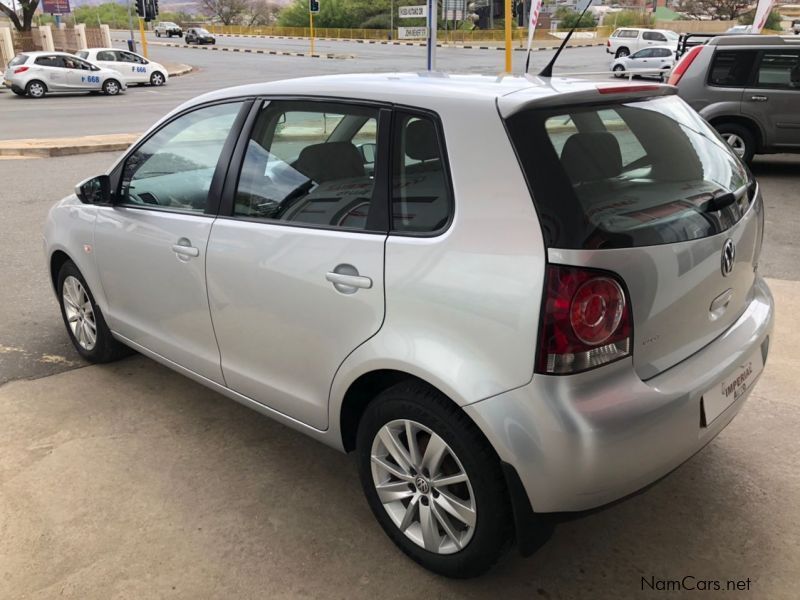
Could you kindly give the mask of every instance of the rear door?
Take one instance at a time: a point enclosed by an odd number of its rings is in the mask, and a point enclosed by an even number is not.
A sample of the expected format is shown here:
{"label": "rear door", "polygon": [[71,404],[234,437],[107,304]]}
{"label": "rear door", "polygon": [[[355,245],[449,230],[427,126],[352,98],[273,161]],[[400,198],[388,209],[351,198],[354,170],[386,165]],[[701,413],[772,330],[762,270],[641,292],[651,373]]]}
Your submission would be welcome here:
{"label": "rear door", "polygon": [[64,58],[60,55],[44,55],[36,58],[34,62],[37,70],[37,78],[41,78],[46,85],[49,91],[64,91],[69,89],[67,75],[68,71],[65,67]]}
{"label": "rear door", "polygon": [[241,167],[233,167],[226,182],[226,206],[212,228],[207,253],[208,296],[225,379],[229,388],[319,430],[328,427],[328,394],[337,369],[347,355],[379,330],[384,316],[384,246],[387,238],[388,194],[387,166],[389,110],[344,102],[274,101],[259,107],[250,135],[240,139]]}
{"label": "rear door", "polygon": [[605,100],[605,104],[522,112],[509,118],[509,130],[532,186],[533,197],[543,224],[550,263],[609,270],[621,276],[628,290],[634,319],[633,363],[639,377],[649,379],[695,353],[725,331],[745,310],[754,281],[763,224],[763,208],[745,168],[715,132],[676,96],[634,101]]}
{"label": "rear door", "polygon": [[753,85],[745,90],[742,101],[742,112],[763,125],[766,145],[778,148],[794,149],[800,147],[800,49],[795,48],[763,50],[759,52]]}

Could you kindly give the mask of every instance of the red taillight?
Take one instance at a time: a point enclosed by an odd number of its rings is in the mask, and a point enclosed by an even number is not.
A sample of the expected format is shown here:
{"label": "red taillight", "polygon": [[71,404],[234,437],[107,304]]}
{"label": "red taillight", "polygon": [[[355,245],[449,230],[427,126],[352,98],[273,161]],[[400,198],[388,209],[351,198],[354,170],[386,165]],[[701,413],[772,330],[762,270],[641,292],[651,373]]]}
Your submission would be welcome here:
{"label": "red taillight", "polygon": [[703,46],[695,46],[685,53],[674,68],[668,81],[669,85],[677,85],[684,74],[692,63],[702,50]]}
{"label": "red taillight", "polygon": [[611,47],[610,40],[607,40],[606,46],[609,47]]}
{"label": "red taillight", "polygon": [[597,89],[600,94],[629,93],[659,90],[659,86],[652,84],[645,84],[643,85],[598,85]]}
{"label": "red taillight", "polygon": [[539,347],[536,370],[540,373],[551,374],[563,374],[580,372],[609,363],[630,354],[632,330],[629,302],[621,283],[615,275],[606,272],[567,266],[549,265],[547,269]]}
{"label": "red taillight", "polygon": [[25,66],[20,66],[22,67],[18,67],[14,70],[14,74],[19,74],[29,70],[29,67]]}

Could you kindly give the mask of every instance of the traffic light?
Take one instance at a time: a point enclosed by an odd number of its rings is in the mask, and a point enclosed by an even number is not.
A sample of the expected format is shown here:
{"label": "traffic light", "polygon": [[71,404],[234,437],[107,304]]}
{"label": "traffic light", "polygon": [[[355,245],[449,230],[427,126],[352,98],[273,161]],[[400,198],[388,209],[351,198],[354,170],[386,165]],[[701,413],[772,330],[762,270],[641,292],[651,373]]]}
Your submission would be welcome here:
{"label": "traffic light", "polygon": [[318,14],[320,11],[320,0],[309,0],[309,12],[313,14]]}
{"label": "traffic light", "polygon": [[145,5],[145,12],[144,17],[145,21],[150,21],[156,19],[159,13],[158,8],[158,0],[143,0]]}
{"label": "traffic light", "polygon": [[145,11],[145,0],[136,0],[136,14],[140,17],[144,17],[146,16]]}

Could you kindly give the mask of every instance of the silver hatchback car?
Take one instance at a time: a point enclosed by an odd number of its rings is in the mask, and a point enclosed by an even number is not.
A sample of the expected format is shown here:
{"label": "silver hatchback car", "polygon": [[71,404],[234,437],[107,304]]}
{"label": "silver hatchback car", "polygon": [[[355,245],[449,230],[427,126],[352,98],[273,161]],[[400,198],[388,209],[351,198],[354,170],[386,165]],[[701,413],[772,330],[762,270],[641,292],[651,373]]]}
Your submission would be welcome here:
{"label": "silver hatchback car", "polygon": [[720,137],[667,86],[596,83],[562,79],[396,74],[322,77],[246,86],[210,93],[178,107],[136,142],[106,174],[87,180],[51,210],[45,226],[46,260],[70,338],[80,354],[93,363],[113,360],[134,349],[197,381],[339,450],[356,452],[361,482],[370,507],[389,537],[409,556],[434,572],[461,578],[486,571],[514,540],[525,555],[546,541],[557,513],[585,511],[626,496],[667,474],[711,441],[736,415],[764,369],[773,322],[773,299],[757,268],[763,239],[764,207],[757,183]]}
{"label": "silver hatchback car", "polygon": [[74,55],[62,52],[28,52],[19,54],[9,62],[4,78],[4,84],[16,94],[33,98],[43,98],[47,93],[82,92],[102,92],[108,95],[116,95],[127,88],[125,81],[116,71],[100,67]]}

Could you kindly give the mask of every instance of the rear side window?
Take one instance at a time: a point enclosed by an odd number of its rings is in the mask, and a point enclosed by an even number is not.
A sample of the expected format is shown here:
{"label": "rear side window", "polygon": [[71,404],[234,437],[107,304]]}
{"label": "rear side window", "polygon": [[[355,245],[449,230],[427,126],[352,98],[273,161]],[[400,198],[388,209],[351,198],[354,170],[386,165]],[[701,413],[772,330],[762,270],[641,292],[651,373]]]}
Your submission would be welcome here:
{"label": "rear side window", "polygon": [[61,56],[41,56],[36,58],[35,63],[36,65],[50,67],[64,67],[64,61]]}
{"label": "rear side window", "polygon": [[19,54],[12,59],[8,64],[9,67],[13,67],[24,64],[28,60],[29,56],[25,54]]}
{"label": "rear side window", "polygon": [[709,84],[713,86],[723,86],[742,87],[748,85],[751,75],[756,55],[756,50],[723,50],[715,53],[709,75]]}
{"label": "rear side window", "polygon": [[604,106],[581,107],[523,111],[508,118],[508,130],[527,178],[549,247],[574,249],[621,248],[680,242],[714,235],[728,229],[741,218],[748,206],[746,170],[715,132],[679,98],[673,96]]}
{"label": "rear side window", "polygon": [[418,233],[431,233],[444,228],[448,222],[451,202],[450,189],[443,152],[436,123],[429,117],[416,114],[398,113],[395,120],[393,147],[393,158],[392,229],[397,232]]}
{"label": "rear side window", "polygon": [[783,89],[800,89],[800,50],[769,50],[762,53],[759,63],[756,80],[758,86],[763,87]]}
{"label": "rear side window", "polygon": [[667,40],[666,36],[659,32],[645,31],[643,34],[643,39],[651,41],[657,41],[666,42]]}

